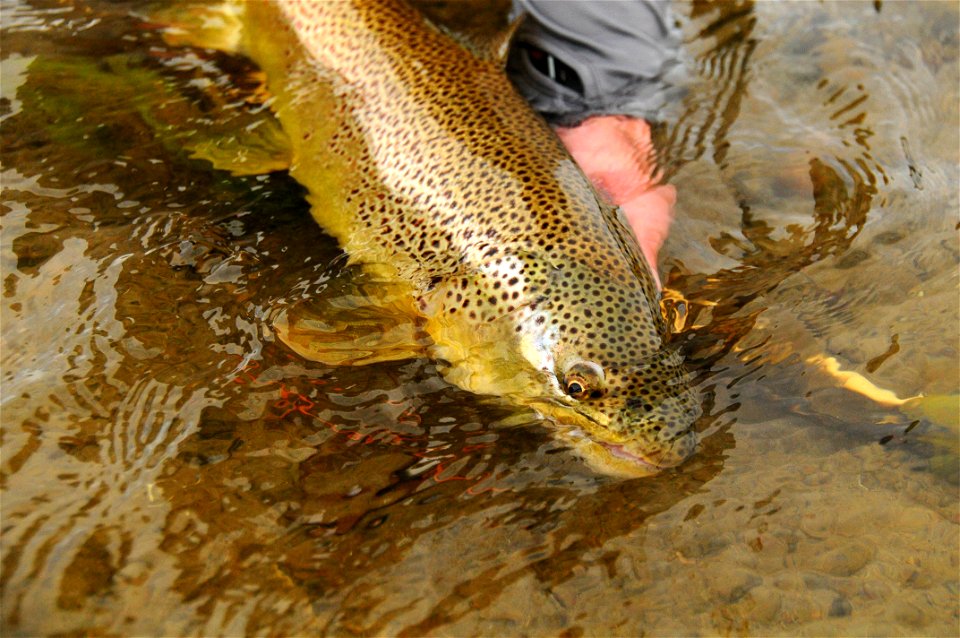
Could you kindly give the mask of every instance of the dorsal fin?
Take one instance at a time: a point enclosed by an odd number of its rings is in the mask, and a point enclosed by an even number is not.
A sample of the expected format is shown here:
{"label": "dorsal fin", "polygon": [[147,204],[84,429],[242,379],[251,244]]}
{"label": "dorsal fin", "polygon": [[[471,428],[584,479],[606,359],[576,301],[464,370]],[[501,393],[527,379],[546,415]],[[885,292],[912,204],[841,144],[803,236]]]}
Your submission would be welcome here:
{"label": "dorsal fin", "polygon": [[477,57],[504,66],[508,55],[510,44],[518,30],[524,20],[525,14],[520,14],[504,28],[494,33],[468,32],[455,33],[447,29],[442,29]]}

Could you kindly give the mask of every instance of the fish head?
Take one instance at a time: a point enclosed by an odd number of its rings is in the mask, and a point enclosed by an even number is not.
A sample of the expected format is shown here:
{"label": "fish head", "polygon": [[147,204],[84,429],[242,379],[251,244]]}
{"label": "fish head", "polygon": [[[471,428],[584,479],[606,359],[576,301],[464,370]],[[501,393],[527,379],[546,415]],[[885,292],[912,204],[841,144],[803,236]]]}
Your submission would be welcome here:
{"label": "fish head", "polygon": [[[556,289],[542,304],[528,329],[533,336],[525,349],[528,360],[537,364],[544,378],[540,396],[532,402],[537,410],[561,426],[561,434],[594,468],[612,475],[647,476],[680,464],[692,454],[698,441],[694,426],[701,413],[700,401],[680,353],[667,342],[667,328],[660,309],[655,287],[650,285],[649,270],[638,272],[639,276],[617,278],[617,273],[598,273],[595,266],[564,266],[554,278]],[[644,262],[636,268],[647,268]]]}
{"label": "fish head", "polygon": [[650,475],[683,462],[693,453],[698,441],[694,425],[701,412],[697,393],[689,386],[689,374],[684,370],[682,358],[677,352],[666,350],[635,364],[619,367],[604,367],[592,360],[575,359],[567,363],[555,377],[564,397],[556,397],[552,414],[559,423],[571,427],[563,434],[590,463],[608,473],[632,476]]}

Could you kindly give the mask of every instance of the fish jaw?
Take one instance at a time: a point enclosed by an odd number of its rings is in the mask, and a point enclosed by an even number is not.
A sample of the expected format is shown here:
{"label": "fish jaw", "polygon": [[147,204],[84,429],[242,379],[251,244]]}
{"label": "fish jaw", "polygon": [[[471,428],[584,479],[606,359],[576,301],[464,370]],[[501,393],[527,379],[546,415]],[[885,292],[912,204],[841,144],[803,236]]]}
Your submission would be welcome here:
{"label": "fish jaw", "polygon": [[616,443],[600,439],[595,435],[584,434],[580,429],[562,433],[561,437],[572,444],[573,449],[596,471],[608,475],[626,477],[643,477],[656,475],[667,469],[678,466],[692,455],[697,445],[697,436],[695,431],[691,429],[674,438],[668,445],[652,452],[646,449],[644,444],[636,441],[627,441]]}
{"label": "fish jaw", "polygon": [[623,478],[643,478],[657,475],[664,469],[643,457],[623,452],[621,446],[599,443],[589,438],[585,437],[571,439],[564,437],[572,446],[575,452],[594,470],[605,475]]}

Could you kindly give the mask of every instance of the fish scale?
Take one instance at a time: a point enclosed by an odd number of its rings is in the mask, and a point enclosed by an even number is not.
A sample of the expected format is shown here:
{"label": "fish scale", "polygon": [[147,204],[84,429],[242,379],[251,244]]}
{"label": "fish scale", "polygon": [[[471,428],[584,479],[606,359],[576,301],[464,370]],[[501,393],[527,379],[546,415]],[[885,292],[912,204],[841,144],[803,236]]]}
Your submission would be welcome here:
{"label": "fish scale", "polygon": [[[495,395],[535,409],[552,420],[594,467],[613,474],[644,475],[682,462],[696,446],[693,425],[701,410],[695,393],[688,387],[681,358],[666,346],[667,333],[653,276],[620,212],[600,197],[549,127],[514,90],[495,55],[478,55],[429,23],[412,7],[394,0],[361,0],[353,2],[254,2],[242,4],[243,49],[265,72],[274,110],[291,143],[291,175],[307,188],[313,215],[370,281],[368,304],[377,305],[376,285],[392,289],[391,300],[408,297],[410,320],[429,335],[427,350],[448,381],[473,392]],[[292,321],[278,330],[283,340],[300,353],[323,362],[323,349],[311,343],[310,321]],[[389,313],[403,305],[391,302]]]}

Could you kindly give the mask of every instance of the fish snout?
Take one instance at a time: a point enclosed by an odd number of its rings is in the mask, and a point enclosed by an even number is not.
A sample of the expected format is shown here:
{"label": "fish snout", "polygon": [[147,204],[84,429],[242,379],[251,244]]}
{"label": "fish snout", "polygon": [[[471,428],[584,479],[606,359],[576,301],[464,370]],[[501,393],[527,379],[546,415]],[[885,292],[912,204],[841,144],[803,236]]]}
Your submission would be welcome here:
{"label": "fish snout", "polygon": [[623,440],[619,445],[607,446],[617,456],[632,456],[659,469],[678,466],[693,454],[698,441],[695,425],[702,412],[697,393],[689,388],[678,394],[657,401],[646,397],[629,401],[619,416],[618,433]]}

